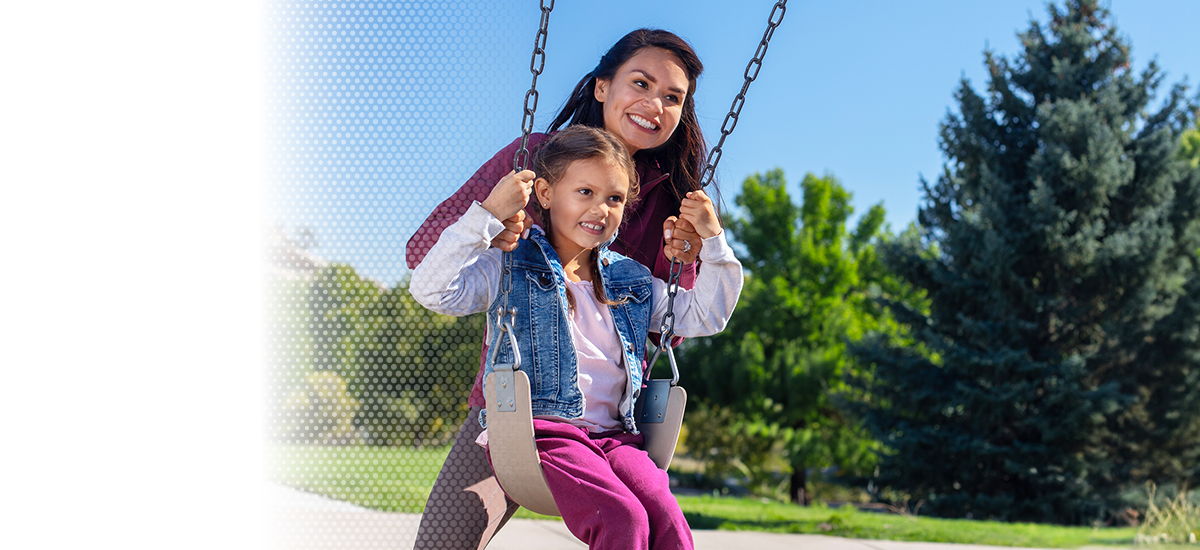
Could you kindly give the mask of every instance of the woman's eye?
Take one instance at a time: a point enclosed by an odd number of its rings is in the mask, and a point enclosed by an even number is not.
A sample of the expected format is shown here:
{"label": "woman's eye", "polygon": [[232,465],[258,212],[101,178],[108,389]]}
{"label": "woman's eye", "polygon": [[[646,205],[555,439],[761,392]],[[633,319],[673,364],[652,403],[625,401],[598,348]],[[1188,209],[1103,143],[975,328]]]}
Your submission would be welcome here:
{"label": "woman's eye", "polygon": [[678,96],[672,95],[668,95],[666,99],[671,102],[674,103],[680,103]]}
{"label": "woman's eye", "polygon": [[648,87],[648,84],[643,80],[636,80],[635,79],[634,84],[639,87],[644,88]]}

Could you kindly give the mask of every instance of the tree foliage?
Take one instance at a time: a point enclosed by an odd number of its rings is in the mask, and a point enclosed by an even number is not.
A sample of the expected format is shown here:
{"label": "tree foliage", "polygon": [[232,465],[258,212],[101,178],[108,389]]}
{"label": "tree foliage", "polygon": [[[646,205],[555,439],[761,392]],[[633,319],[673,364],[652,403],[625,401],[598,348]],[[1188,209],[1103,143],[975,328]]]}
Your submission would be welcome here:
{"label": "tree foliage", "polygon": [[[736,201],[746,216],[726,221],[726,227],[747,252],[740,260],[749,273],[735,314],[726,330],[717,336],[691,341],[685,349],[685,383],[707,407],[730,409],[733,414],[710,411],[703,418],[727,418],[726,428],[776,443],[772,446],[748,445],[719,451],[736,455],[745,449],[774,450],[784,456],[792,472],[789,495],[793,501],[805,501],[806,469],[836,466],[849,473],[863,473],[873,469],[878,444],[836,406],[836,396],[845,396],[844,374],[857,368],[846,352],[846,342],[873,330],[895,334],[898,327],[872,297],[886,294],[905,301],[914,298],[880,266],[873,244],[884,236],[884,208],[877,204],[861,217],[853,233],[845,227],[853,211],[850,193],[832,176],[819,178],[809,173],[802,182],[803,202],[798,206],[791,201],[781,169],[747,178]],[[739,456],[739,462],[753,468],[767,464],[760,456]],[[688,433],[713,431],[711,427],[692,426]]]}
{"label": "tree foliage", "polygon": [[300,385],[294,388],[283,402],[280,410],[283,421],[280,430],[281,440],[297,443],[312,443],[326,445],[340,445],[363,444],[359,432],[354,425],[354,420],[362,405],[347,392],[347,386],[342,377],[332,371],[314,371],[307,374]]}
{"label": "tree foliage", "polygon": [[378,299],[359,310],[355,323],[353,358],[354,373],[350,381],[350,391],[363,400],[365,412],[359,416],[357,424],[366,428],[373,444],[419,446],[444,444],[454,437],[468,409],[465,396],[469,394],[479,366],[481,345],[484,335],[484,321],[480,315],[462,318],[438,315],[422,307],[409,294],[406,280],[396,287],[383,292]]}
{"label": "tree foliage", "polygon": [[312,370],[312,335],[308,330],[312,317],[312,312],[308,311],[308,283],[304,281],[291,281],[258,275],[258,438],[269,438],[278,418],[277,413],[284,396]]}
{"label": "tree foliage", "polygon": [[[460,318],[437,315],[418,305],[408,292],[406,279],[390,289],[361,276],[347,264],[331,264],[317,271],[310,280],[276,281],[269,297],[273,400],[275,434],[278,439],[297,442],[348,442],[360,439],[374,445],[439,446],[453,438],[467,411],[466,399],[479,366],[479,351],[483,336],[483,320],[477,316]],[[336,407],[339,421],[349,419],[349,425],[338,423],[335,430],[323,423],[297,422],[308,414],[328,422],[334,411],[327,406]],[[345,396],[334,401],[314,387],[339,385]]]}
{"label": "tree foliage", "polygon": [[314,339],[313,366],[314,370],[328,370],[341,372],[350,380],[357,376],[356,350],[363,341],[358,324],[362,313],[379,301],[385,290],[375,283],[358,275],[352,266],[335,263],[317,271],[310,286],[309,303],[311,314],[310,333]]}
{"label": "tree foliage", "polygon": [[1025,50],[1011,60],[985,52],[990,81],[983,97],[965,79],[956,93],[957,108],[941,126],[941,147],[948,161],[935,184],[925,183],[925,199],[919,217],[923,242],[936,244],[938,254],[929,257],[919,238],[904,238],[882,248],[885,263],[931,298],[928,314],[894,303],[892,308],[929,354],[879,337],[854,348],[861,360],[874,364],[873,377],[854,381],[870,399],[859,410],[873,430],[894,452],[881,462],[881,482],[927,502],[923,509],[938,515],[1063,522],[1089,522],[1124,506],[1118,495],[1151,479],[1162,482],[1200,482],[1200,336],[1200,280],[1195,252],[1200,245],[1200,174],[1176,153],[1193,112],[1182,86],[1173,87],[1159,109],[1149,109],[1162,77],[1154,62],[1139,75],[1130,68],[1130,49],[1095,0],[1070,0],[1064,8],[1049,6],[1049,24],[1034,23],[1020,37]]}

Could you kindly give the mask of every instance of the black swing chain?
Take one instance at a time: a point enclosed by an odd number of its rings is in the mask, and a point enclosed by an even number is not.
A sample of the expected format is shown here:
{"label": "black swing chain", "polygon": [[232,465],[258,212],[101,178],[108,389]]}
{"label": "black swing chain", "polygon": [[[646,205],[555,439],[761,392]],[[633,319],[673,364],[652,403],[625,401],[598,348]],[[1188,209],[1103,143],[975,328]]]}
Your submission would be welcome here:
{"label": "black swing chain", "polygon": [[666,345],[670,346],[670,341],[674,336],[674,332],[675,316],[673,310],[673,306],[679,287],[679,279],[682,271],[683,263],[676,258],[673,258],[671,263],[667,291],[668,296],[667,309],[663,317],[660,329],[660,342],[666,342]]}
{"label": "black swing chain", "polygon": [[530,69],[533,76],[531,86],[524,97],[524,107],[522,123],[522,136],[520,146],[514,156],[514,171],[519,172],[525,169],[529,162],[528,140],[534,126],[534,116],[537,108],[539,95],[536,86],[538,76],[543,72],[545,63],[545,51],[549,18],[554,5],[554,0],[546,1],[542,0],[540,5],[541,13],[541,18],[538,32],[535,38],[534,48],[531,60]]}
{"label": "black swing chain", "polygon": [[[758,46],[744,73],[745,80],[722,124],[721,137],[716,145],[710,152],[700,178],[700,189],[706,187],[712,180],[722,155],[722,147],[727,136],[731,134],[735,128],[750,85],[757,77],[774,31],[781,23],[786,11],[786,0],[777,0],[768,18],[768,25]],[[649,363],[651,367],[665,347],[673,359],[670,340],[674,337],[674,317],[673,306],[678,289],[678,281],[683,265],[677,258],[672,258],[668,287],[668,299],[667,308],[660,330],[660,346]]]}
{"label": "black swing chain", "polygon": [[[519,172],[525,169],[529,163],[528,139],[533,130],[534,118],[538,103],[538,93],[536,89],[537,78],[543,72],[545,63],[545,50],[548,33],[549,17],[554,5],[554,0],[550,0],[548,6],[546,0],[541,1],[541,18],[529,69],[533,76],[530,89],[525,94],[522,125],[522,136],[520,146],[514,156],[514,171]],[[509,306],[509,300],[512,284],[512,252],[505,252],[504,256],[500,291],[504,298],[504,303],[497,313],[497,327],[502,333],[512,331],[517,309]],[[509,316],[508,322],[503,321],[505,314]],[[499,339],[495,345],[499,346],[503,339]],[[513,349],[514,357],[518,350]]]}
{"label": "black swing chain", "polygon": [[731,106],[730,112],[726,115],[721,128],[721,136],[716,146],[711,150],[700,178],[700,189],[704,188],[711,182],[715,175],[716,168],[722,156],[722,147],[727,136],[731,134],[735,128],[750,85],[757,77],[767,50],[771,38],[775,30],[782,22],[786,9],[786,0],[778,0],[774,6],[768,19],[768,26],[757,48],[744,73],[745,81],[740,91],[735,98]]}

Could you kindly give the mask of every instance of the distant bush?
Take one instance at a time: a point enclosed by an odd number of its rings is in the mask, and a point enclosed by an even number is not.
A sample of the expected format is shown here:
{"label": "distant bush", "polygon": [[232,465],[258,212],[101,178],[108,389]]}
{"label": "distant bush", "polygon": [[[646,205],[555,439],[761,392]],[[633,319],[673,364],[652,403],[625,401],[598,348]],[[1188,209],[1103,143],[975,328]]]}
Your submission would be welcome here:
{"label": "distant bush", "polygon": [[438,315],[418,305],[408,292],[406,280],[396,287],[383,292],[378,299],[358,311],[343,368],[349,383],[350,392],[363,402],[363,408],[355,423],[368,433],[368,442],[375,445],[436,446],[446,444],[455,437],[468,409],[467,399],[479,367],[481,343],[484,337],[484,319],[479,315],[461,318]]}
{"label": "distant bush", "polygon": [[312,370],[313,343],[310,328],[312,313],[308,308],[308,283],[304,281],[291,281],[258,275],[258,438],[263,441],[269,438],[278,420],[278,408],[290,389],[301,383]]}
{"label": "distant bush", "polygon": [[354,424],[354,419],[360,409],[360,403],[348,393],[345,381],[338,374],[327,371],[318,371],[306,375],[304,384],[284,400],[281,413],[283,427],[281,435],[286,442],[298,444],[351,445],[363,443]]}
{"label": "distant bush", "polygon": [[1145,518],[1137,533],[1136,540],[1139,545],[1160,544],[1175,544],[1196,543],[1200,533],[1200,492],[1193,493],[1190,497],[1186,487],[1181,488],[1174,496],[1165,498],[1160,501],[1157,497],[1157,487],[1151,482],[1146,484],[1149,500]]}

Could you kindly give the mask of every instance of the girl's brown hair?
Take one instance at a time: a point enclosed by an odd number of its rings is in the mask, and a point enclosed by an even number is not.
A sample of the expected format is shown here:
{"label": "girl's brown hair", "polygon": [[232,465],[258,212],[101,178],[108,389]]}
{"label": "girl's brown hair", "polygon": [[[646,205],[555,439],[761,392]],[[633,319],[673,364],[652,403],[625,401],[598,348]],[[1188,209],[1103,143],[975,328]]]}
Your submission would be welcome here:
{"label": "girl's brown hair", "polygon": [[[573,162],[581,160],[600,159],[626,173],[629,184],[625,207],[636,201],[640,186],[633,161],[624,145],[608,131],[583,125],[572,125],[556,134],[541,145],[534,154],[530,167],[539,178],[544,178],[551,186],[555,185]],[[606,297],[599,271],[598,250],[594,248],[590,251],[594,293],[599,302],[610,306],[624,303],[610,300]],[[541,226],[553,245],[553,230],[550,214],[535,198],[533,208]],[[567,291],[569,306],[573,311],[575,306],[573,295]]]}

